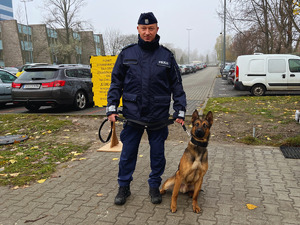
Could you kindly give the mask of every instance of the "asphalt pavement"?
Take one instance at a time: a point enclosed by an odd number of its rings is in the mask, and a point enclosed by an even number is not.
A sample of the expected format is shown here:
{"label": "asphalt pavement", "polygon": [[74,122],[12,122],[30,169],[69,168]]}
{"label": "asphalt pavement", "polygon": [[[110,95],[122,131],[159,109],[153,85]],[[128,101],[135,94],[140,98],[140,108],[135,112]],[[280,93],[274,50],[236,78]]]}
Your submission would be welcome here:
{"label": "asphalt pavement", "polygon": [[[117,178],[119,153],[105,152],[96,152],[103,144],[99,142],[94,144],[85,155],[86,160],[69,162],[59,169],[53,178],[49,178],[42,184],[37,183],[23,189],[12,190],[8,187],[0,187],[0,224],[6,225],[21,224],[45,224],[54,225],[59,224],[82,225],[96,224],[103,225],[138,225],[142,224],[157,225],[231,224],[242,224],[299,225],[300,217],[300,160],[284,158],[279,148],[260,146],[248,146],[239,144],[229,145],[222,145],[216,141],[209,143],[208,149],[209,161],[209,166],[198,200],[202,211],[199,215],[192,211],[192,199],[182,193],[178,195],[178,209],[176,213],[170,213],[171,192],[166,193],[161,204],[153,205],[148,194],[149,189],[147,182],[150,171],[149,146],[147,142],[142,141],[139,150],[139,155],[133,181],[131,185],[131,195],[124,206],[114,206],[114,198],[118,191]],[[162,177],[164,181],[176,172],[180,158],[189,140],[188,136],[186,140],[166,141],[166,157],[167,163],[165,172]],[[207,99],[213,92],[212,88],[200,95],[201,87],[195,91],[188,92],[188,101],[193,102],[196,107],[201,108]],[[195,77],[191,76],[190,80],[196,82]],[[199,97],[191,97],[190,93],[194,95]]]}

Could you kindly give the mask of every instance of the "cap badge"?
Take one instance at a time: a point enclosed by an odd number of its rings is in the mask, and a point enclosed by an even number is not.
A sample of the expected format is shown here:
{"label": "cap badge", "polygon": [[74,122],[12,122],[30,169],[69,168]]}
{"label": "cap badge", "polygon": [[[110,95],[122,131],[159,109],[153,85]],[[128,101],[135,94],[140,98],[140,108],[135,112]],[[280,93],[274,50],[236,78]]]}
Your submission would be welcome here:
{"label": "cap badge", "polygon": [[149,19],[145,19],[145,24],[149,24]]}

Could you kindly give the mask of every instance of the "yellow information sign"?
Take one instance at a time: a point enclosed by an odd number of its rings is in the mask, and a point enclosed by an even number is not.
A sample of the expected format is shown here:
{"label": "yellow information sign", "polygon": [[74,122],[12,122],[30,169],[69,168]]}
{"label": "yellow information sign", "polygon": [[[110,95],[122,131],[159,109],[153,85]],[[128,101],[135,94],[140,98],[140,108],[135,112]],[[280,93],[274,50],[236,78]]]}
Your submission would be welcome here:
{"label": "yellow information sign", "polygon": [[92,77],[94,99],[95,106],[102,107],[107,106],[107,93],[109,89],[111,81],[111,74],[115,63],[117,58],[117,56],[91,56],[90,60]]}

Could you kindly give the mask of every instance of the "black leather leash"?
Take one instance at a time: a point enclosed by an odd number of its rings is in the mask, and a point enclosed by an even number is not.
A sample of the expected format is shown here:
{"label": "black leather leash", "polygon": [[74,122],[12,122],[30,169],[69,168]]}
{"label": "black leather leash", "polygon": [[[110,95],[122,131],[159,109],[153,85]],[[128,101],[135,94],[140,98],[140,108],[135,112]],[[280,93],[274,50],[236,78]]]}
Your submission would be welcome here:
{"label": "black leather leash", "polygon": [[108,120],[107,117],[101,124],[99,128],[98,135],[101,142],[106,143],[110,140],[112,133],[113,122],[111,122],[111,129],[106,140],[103,139],[101,135],[101,131],[104,125]]}
{"label": "black leather leash", "polygon": [[[120,121],[129,125],[140,128],[140,129],[144,129],[157,130],[161,129],[166,126],[173,124],[176,119],[168,119],[167,121],[163,122],[159,122],[151,124],[138,121],[130,119],[125,119],[118,117],[116,117],[116,120]],[[103,139],[101,135],[101,131],[104,125],[108,120],[107,117],[101,124],[99,128],[98,135],[101,142],[106,143],[109,141],[112,135],[112,132],[113,122],[111,122],[111,129],[108,135],[106,140]],[[185,126],[186,125],[182,125],[183,128],[187,133],[190,136]]]}

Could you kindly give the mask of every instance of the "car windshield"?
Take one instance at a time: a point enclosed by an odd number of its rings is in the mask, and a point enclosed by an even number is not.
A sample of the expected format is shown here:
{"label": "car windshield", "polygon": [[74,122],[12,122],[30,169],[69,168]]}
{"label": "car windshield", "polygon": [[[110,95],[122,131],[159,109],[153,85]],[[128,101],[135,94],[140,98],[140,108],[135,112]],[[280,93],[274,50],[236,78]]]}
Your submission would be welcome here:
{"label": "car windshield", "polygon": [[225,70],[229,70],[231,67],[231,65],[227,65],[225,68]]}
{"label": "car windshield", "polygon": [[52,79],[56,77],[57,70],[47,70],[39,71],[41,70],[34,71],[30,70],[32,71],[27,71],[22,74],[18,79],[19,80],[39,80],[48,79]]}

